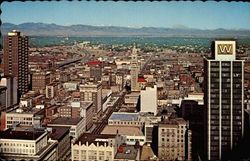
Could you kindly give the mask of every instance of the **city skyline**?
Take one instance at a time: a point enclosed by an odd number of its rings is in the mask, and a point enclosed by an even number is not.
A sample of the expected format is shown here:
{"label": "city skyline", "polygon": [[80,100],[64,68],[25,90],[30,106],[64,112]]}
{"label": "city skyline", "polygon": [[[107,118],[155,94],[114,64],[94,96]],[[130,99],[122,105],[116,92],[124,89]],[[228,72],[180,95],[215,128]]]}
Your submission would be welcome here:
{"label": "city skyline", "polygon": [[110,26],[133,27],[137,28],[142,27],[160,27],[187,28],[210,29],[224,28],[227,29],[250,29],[250,23],[249,19],[250,15],[250,4],[241,2],[163,2],[24,2],[4,2],[1,7],[2,9],[2,16],[1,14],[2,23],[10,23],[19,24],[27,22],[56,23],[54,24],[70,26],[68,25],[80,24],[98,26]]}

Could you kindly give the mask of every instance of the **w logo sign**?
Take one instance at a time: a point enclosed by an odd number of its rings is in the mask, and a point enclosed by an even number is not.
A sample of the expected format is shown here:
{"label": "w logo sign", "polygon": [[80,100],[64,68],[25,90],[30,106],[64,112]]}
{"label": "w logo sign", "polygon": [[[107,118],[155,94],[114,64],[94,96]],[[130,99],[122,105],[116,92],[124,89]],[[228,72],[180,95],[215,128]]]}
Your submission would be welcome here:
{"label": "w logo sign", "polygon": [[218,44],[217,48],[218,54],[233,54],[233,45],[231,44]]}

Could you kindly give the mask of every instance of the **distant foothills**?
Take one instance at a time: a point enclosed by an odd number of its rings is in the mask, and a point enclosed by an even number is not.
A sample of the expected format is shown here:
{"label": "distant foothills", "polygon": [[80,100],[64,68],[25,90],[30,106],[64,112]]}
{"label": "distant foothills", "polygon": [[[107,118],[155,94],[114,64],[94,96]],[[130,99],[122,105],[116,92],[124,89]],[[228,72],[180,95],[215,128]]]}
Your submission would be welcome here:
{"label": "distant foothills", "polygon": [[3,35],[10,31],[14,29],[19,30],[26,35],[33,36],[99,36],[122,37],[131,37],[135,36],[146,37],[185,37],[212,38],[216,37],[223,38],[250,38],[250,29],[225,29],[221,28],[212,30],[206,30],[190,28],[184,26],[171,28],[149,27],[134,28],[130,27],[105,26],[78,25],[64,26],[55,24],[37,23],[24,23],[17,25],[10,23],[3,23],[1,26],[1,31]]}

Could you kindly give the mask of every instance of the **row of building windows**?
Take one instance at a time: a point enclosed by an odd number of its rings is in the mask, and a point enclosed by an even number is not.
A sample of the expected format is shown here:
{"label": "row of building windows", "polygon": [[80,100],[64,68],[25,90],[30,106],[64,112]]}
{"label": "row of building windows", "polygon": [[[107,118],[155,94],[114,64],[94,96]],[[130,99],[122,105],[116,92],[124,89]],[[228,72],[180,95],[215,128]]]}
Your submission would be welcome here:
{"label": "row of building windows", "polygon": [[143,122],[131,121],[112,121],[114,122],[110,121],[111,125],[113,122],[113,124],[117,124],[120,125],[118,124],[123,125],[121,124],[128,125],[141,125],[142,123]]}
{"label": "row of building windows", "polygon": [[[106,151],[106,159],[105,156],[105,151],[101,151],[89,150],[88,153],[88,159],[87,156],[87,151],[85,150],[81,150],[81,154],[79,154],[79,150],[74,150],[73,153],[73,160],[80,160],[81,157],[81,161],[84,160],[98,160],[96,159],[99,158],[99,160],[110,160],[114,159],[112,157],[112,152],[108,151]],[[97,156],[97,152],[99,155],[99,157],[98,157]]]}
{"label": "row of building windows", "polygon": [[0,152],[5,153],[27,153],[25,154],[29,153],[33,154],[35,152],[34,149],[30,149],[16,148],[1,148],[0,146]]}
{"label": "row of building windows", "polygon": [[[9,117],[8,115],[7,120],[19,120],[21,118],[19,117]],[[22,118],[22,120],[32,120],[32,118],[29,118],[25,117],[27,118]]]}
{"label": "row of building windows", "polygon": [[34,147],[34,144],[28,144],[14,143],[0,143],[0,147],[5,146],[14,146],[21,147],[19,146],[28,147]]}
{"label": "row of building windows", "polygon": [[32,125],[32,120],[31,122],[23,121],[7,121],[7,124],[10,124],[19,123],[23,125]]}
{"label": "row of building windows", "polygon": [[[173,142],[175,142],[175,138],[171,138],[173,139],[166,139],[167,143],[168,142],[171,140]],[[183,139],[178,139],[177,138],[177,142],[183,142]],[[165,140],[165,138],[162,138],[161,141],[164,142]],[[183,138],[183,136],[181,137]]]}
{"label": "row of building windows", "polygon": [[127,139],[127,141],[138,141],[143,142],[145,140],[143,139]]}

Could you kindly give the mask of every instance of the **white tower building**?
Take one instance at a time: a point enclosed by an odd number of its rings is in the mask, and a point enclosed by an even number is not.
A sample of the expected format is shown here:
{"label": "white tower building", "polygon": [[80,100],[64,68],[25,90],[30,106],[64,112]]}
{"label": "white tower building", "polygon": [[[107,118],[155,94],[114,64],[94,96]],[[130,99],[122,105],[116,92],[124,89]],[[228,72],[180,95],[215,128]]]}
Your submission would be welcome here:
{"label": "white tower building", "polygon": [[153,87],[147,87],[143,90],[141,90],[141,108],[140,112],[149,112],[154,113],[155,116],[157,113],[157,88],[155,84]]}

